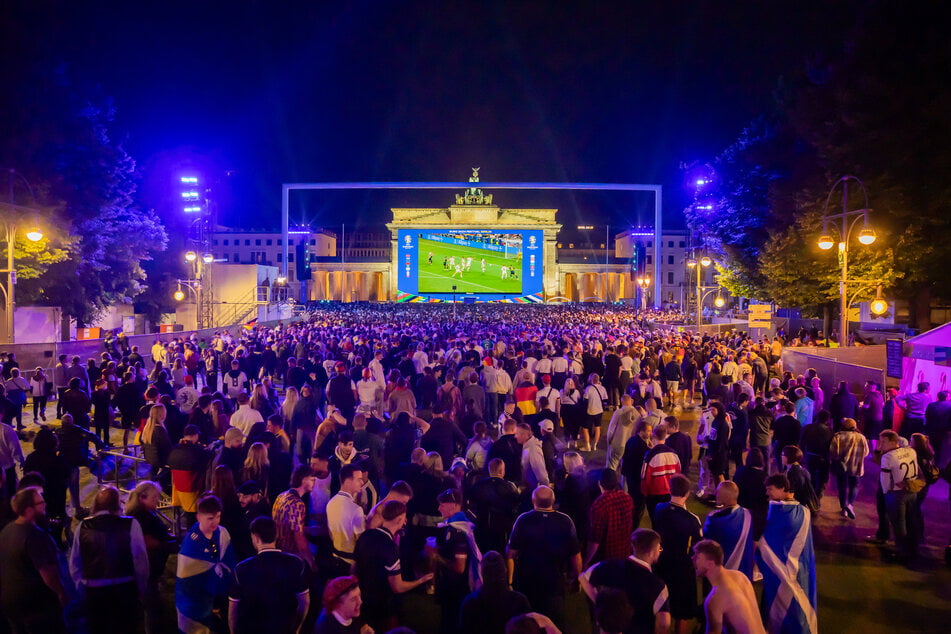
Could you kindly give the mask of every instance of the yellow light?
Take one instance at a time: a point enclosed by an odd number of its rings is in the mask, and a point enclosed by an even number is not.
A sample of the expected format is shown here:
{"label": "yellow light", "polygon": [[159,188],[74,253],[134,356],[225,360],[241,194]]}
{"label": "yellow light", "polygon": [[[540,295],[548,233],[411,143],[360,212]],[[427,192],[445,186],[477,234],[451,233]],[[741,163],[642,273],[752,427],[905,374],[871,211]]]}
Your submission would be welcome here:
{"label": "yellow light", "polygon": [[712,259],[708,256],[703,256],[700,261],[701,265],[705,267],[709,267],[712,263]]}
{"label": "yellow light", "polygon": [[186,261],[189,262],[193,262],[197,259],[197,255],[195,251],[187,251],[184,256]]}
{"label": "yellow light", "polygon": [[286,284],[287,280],[288,279],[284,276],[279,276],[276,278],[276,282],[281,285]]}
{"label": "yellow light", "polygon": [[861,244],[866,245],[870,245],[875,242],[877,237],[873,229],[868,228],[864,228],[859,234],[858,239]]}
{"label": "yellow light", "polygon": [[697,264],[697,261],[693,258],[689,258],[686,263],[688,267],[694,268]]}
{"label": "yellow light", "polygon": [[824,235],[819,238],[818,243],[819,248],[823,250],[828,250],[832,248],[835,244],[831,236],[828,235]]}
{"label": "yellow light", "polygon": [[881,298],[875,298],[870,304],[870,309],[873,314],[878,315],[882,315],[888,311],[888,305],[887,301]]}
{"label": "yellow light", "polygon": [[43,235],[42,231],[38,228],[34,228],[34,229],[26,233],[26,237],[31,241],[36,242],[42,239]]}
{"label": "yellow light", "polygon": [[214,256],[210,253],[206,253],[202,255],[202,261],[206,264],[211,264],[214,260]]}
{"label": "yellow light", "polygon": [[185,294],[182,290],[178,289],[180,290],[176,290],[173,296],[176,301],[180,301],[184,300],[185,296]]}
{"label": "yellow light", "polygon": [[718,308],[722,308],[725,304],[725,300],[721,297],[717,296],[714,301],[714,305]]}

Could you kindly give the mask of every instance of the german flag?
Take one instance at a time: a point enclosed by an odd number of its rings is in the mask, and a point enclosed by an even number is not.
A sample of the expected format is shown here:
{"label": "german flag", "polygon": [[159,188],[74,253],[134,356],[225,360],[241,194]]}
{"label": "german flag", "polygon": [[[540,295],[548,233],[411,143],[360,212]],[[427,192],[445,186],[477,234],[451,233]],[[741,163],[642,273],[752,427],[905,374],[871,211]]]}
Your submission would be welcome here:
{"label": "german flag", "polygon": [[257,323],[259,318],[255,318],[249,321],[250,322],[245,323],[243,327],[247,330],[252,330]]}

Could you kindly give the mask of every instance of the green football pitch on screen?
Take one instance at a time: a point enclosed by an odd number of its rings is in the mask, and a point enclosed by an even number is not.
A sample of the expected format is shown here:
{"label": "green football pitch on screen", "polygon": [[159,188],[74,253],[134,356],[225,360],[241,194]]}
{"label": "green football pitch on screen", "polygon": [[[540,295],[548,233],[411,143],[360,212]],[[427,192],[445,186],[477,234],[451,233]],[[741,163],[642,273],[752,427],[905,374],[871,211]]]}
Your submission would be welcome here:
{"label": "green football pitch on screen", "polygon": [[[453,293],[452,286],[457,286],[455,293],[491,293],[522,294],[522,266],[521,249],[511,248],[507,254],[494,252],[483,249],[450,244],[424,239],[418,239],[418,290],[419,294],[432,293]],[[456,271],[455,266],[448,263],[444,264],[445,259],[455,257],[455,265],[461,266],[471,256],[472,262],[468,270]],[[485,259],[485,271],[482,270],[482,259]],[[503,272],[503,266],[510,270]]]}

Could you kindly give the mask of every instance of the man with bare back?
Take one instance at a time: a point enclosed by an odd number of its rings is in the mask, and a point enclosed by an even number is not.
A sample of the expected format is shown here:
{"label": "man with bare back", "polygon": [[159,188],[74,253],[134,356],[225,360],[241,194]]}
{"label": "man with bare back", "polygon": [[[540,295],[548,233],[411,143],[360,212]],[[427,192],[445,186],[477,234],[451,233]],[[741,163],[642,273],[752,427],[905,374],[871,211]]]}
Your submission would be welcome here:
{"label": "man with bare back", "polygon": [[764,628],[751,582],[742,572],[724,568],[724,552],[717,542],[708,539],[697,542],[693,548],[693,560],[697,575],[705,577],[712,585],[712,589],[705,601],[706,629],[707,634],[726,632],[741,634],[765,634]]}

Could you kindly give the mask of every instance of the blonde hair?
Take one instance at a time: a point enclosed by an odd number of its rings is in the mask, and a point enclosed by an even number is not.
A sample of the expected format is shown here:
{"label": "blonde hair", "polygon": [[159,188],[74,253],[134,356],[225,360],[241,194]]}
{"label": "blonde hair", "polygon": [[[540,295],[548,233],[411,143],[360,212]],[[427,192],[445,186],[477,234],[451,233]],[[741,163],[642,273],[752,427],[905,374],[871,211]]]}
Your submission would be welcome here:
{"label": "blonde hair", "polygon": [[156,426],[164,427],[164,421],[167,415],[167,411],[164,405],[156,403],[150,409],[148,419],[143,428],[140,439],[142,443],[150,444],[153,439],[154,431]]}
{"label": "blonde hair", "polygon": [[281,410],[285,421],[291,420],[294,407],[299,399],[299,391],[294,387],[292,386],[287,388],[284,402],[282,405]]}
{"label": "blonde hair", "polygon": [[158,492],[161,497],[161,487],[155,482],[146,480],[140,482],[131,493],[126,504],[124,511],[125,515],[132,515],[138,511],[141,507],[141,499],[145,497],[153,491]]}
{"label": "blonde hair", "polygon": [[579,468],[584,468],[584,460],[580,454],[570,450],[563,455],[563,463],[566,472],[571,472]]}
{"label": "blonde hair", "polygon": [[243,465],[245,469],[255,473],[259,473],[264,469],[269,467],[268,451],[263,442],[254,442],[250,447],[246,458]]}
{"label": "blonde hair", "polygon": [[444,472],[444,466],[442,458],[440,454],[436,452],[427,453],[423,462],[423,467],[432,473],[440,473]]}

